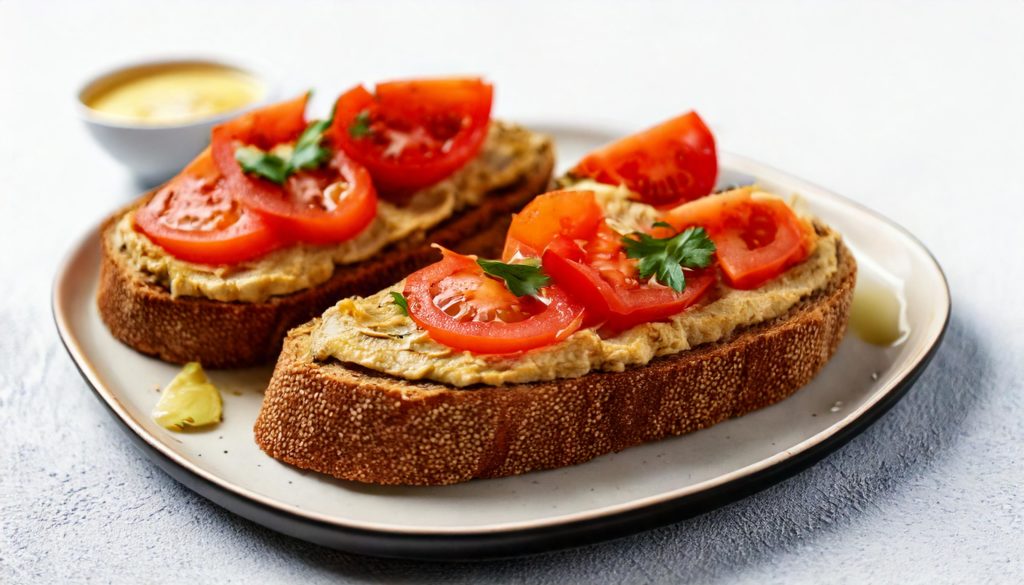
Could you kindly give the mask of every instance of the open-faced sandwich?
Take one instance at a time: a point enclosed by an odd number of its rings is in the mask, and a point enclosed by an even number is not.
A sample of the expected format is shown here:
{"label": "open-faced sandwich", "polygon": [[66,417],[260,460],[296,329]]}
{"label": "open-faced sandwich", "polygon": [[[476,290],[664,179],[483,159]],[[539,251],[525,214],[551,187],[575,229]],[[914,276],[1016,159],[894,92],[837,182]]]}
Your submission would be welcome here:
{"label": "open-faced sandwich", "polygon": [[440,257],[431,242],[488,255],[498,254],[512,213],[548,187],[554,162],[550,139],[512,124],[491,120],[492,86],[477,78],[380,82],[372,93],[359,85],[339,97],[329,120],[306,121],[306,96],[249,113],[213,129],[211,145],[175,178],[108,220],[102,231],[102,265],[98,301],[100,315],[115,337],[137,350],[171,362],[197,361],[212,367],[245,366],[275,359],[287,330],[314,317],[342,296],[369,294]]}
{"label": "open-faced sandwich", "polygon": [[350,480],[386,484],[444,484],[575,464],[640,443],[696,430],[777,402],[807,383],[832,355],[844,335],[857,266],[838,234],[820,221],[797,213],[782,198],[749,186],[710,195],[718,168],[712,136],[697,116],[691,113],[591,153],[561,180],[562,189],[538,196],[512,220],[500,260],[489,260],[445,250],[443,259],[370,296],[346,298],[288,335],[255,426],[255,440],[267,454],[293,465]]}

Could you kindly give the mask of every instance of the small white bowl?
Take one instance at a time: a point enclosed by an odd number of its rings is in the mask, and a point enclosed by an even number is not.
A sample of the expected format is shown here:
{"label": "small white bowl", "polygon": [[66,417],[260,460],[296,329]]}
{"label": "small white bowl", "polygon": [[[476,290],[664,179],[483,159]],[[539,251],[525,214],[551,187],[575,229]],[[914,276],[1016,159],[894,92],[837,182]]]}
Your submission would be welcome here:
{"label": "small white bowl", "polygon": [[[139,182],[148,185],[154,185],[164,181],[178,172],[209,144],[211,130],[214,125],[232,118],[247,110],[266,104],[276,98],[277,87],[265,73],[252,65],[218,58],[196,57],[174,57],[155,60],[140,61],[109,69],[91,77],[82,85],[76,95],[76,109],[90,133],[111,156],[129,168]],[[113,118],[87,106],[92,97],[116,84],[141,73],[181,65],[209,65],[229,68],[248,74],[264,85],[265,92],[262,98],[238,109],[183,123],[160,124],[136,122]]]}

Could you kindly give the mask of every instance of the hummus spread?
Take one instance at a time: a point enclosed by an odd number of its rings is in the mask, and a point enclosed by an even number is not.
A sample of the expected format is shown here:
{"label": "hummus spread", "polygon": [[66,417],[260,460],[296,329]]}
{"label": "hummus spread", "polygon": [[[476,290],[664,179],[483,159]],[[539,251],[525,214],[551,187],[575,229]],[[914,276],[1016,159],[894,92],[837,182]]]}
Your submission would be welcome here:
{"label": "hummus spread", "polygon": [[[326,311],[314,329],[311,337],[313,357],[321,361],[335,359],[410,380],[431,380],[461,387],[478,384],[497,385],[579,377],[591,371],[622,371],[627,367],[644,365],[655,357],[672,354],[728,337],[735,330],[781,316],[802,299],[825,286],[838,268],[837,254],[838,234],[827,229],[819,238],[810,257],[756,290],[738,290],[722,285],[699,304],[667,320],[642,324],[609,338],[602,338],[594,328],[581,329],[559,343],[511,355],[482,355],[453,349],[435,342],[397,307],[389,293],[403,290],[403,281],[372,296],[347,298]],[[652,207],[629,200],[629,191],[588,182],[577,184],[574,188],[595,190],[610,222],[623,232],[649,226],[659,215]],[[755,192],[754,196],[772,197],[767,193]]]}
{"label": "hummus spread", "polygon": [[413,195],[408,204],[399,206],[380,200],[376,217],[366,229],[353,239],[333,245],[315,245],[299,244],[278,250],[256,259],[233,265],[203,265],[176,259],[134,228],[134,212],[125,213],[114,229],[114,244],[125,256],[132,267],[169,290],[172,297],[195,296],[220,301],[262,302],[275,295],[285,295],[318,285],[330,279],[336,266],[359,262],[373,256],[390,244],[421,241],[424,233],[462,209],[480,204],[487,193],[515,183],[535,170],[552,147],[550,139],[514,125],[495,121],[491,123],[488,136],[479,154],[450,177]]}

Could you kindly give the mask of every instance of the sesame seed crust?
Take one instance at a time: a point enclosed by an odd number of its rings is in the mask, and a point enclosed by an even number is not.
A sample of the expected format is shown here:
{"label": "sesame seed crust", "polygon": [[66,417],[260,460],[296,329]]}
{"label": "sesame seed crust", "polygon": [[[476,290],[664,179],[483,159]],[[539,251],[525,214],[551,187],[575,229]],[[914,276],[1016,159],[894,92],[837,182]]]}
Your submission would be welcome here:
{"label": "sesame seed crust", "polygon": [[117,212],[104,223],[101,232],[101,264],[97,303],[101,318],[115,337],[137,351],[173,363],[196,361],[213,368],[241,367],[270,362],[276,358],[288,330],[317,316],[341,297],[372,294],[410,273],[441,258],[430,244],[435,243],[490,257],[499,255],[512,214],[549,186],[554,164],[553,150],[549,148],[543,152],[534,171],[519,182],[488,194],[481,204],[458,213],[420,237],[397,243],[366,261],[337,267],[329,280],[317,286],[291,294],[273,297],[261,303],[225,302],[195,297],[172,297],[169,291],[130,266],[124,252],[118,249],[113,236],[118,220],[130,210],[143,205],[156,191],[148,193],[130,206]]}
{"label": "sesame seed crust", "polygon": [[850,251],[840,243],[837,250],[839,269],[827,285],[780,317],[742,330],[725,340],[654,360],[646,366],[618,372],[594,372],[578,378],[495,387],[484,386],[461,389],[437,383],[407,381],[337,362],[314,362],[310,350],[310,335],[316,320],[289,332],[254,428],[256,442],[267,454],[290,464],[348,480],[380,484],[441,485],[571,465],[646,442],[695,431],[781,401],[809,382],[834,354],[845,332],[856,276],[856,264]]}

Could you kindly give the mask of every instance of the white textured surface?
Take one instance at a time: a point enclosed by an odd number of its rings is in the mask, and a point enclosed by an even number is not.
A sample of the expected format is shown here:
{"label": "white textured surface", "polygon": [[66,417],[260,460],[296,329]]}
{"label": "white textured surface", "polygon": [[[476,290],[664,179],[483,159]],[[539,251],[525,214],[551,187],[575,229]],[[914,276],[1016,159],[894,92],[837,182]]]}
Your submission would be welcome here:
{"label": "white textured surface", "polygon": [[[648,582],[694,580],[750,583],[849,582],[1021,582],[1024,562],[1024,381],[1024,307],[1021,303],[1024,195],[1017,176],[1024,160],[1023,3],[740,4],[726,3],[597,5],[319,4],[288,8],[283,2],[206,5],[0,4],[0,325],[0,582],[300,582],[371,581]],[[50,278],[72,237],[136,191],[122,171],[97,151],[75,120],[68,99],[79,76],[108,62],[166,51],[233,51],[262,58],[287,71],[288,88],[318,87],[323,97],[358,79],[455,71],[484,71],[499,84],[498,114],[519,119],[571,119],[638,127],[692,106],[716,129],[720,144],[845,193],[904,224],[931,248],[949,274],[955,310],[945,345],[916,387],[874,427],[812,469],[753,497],[690,521],[594,547],[513,561],[460,565],[384,561],[345,555],[283,537],[231,515],[177,485],[134,450],[83,383],[56,338],[48,310]]]}

